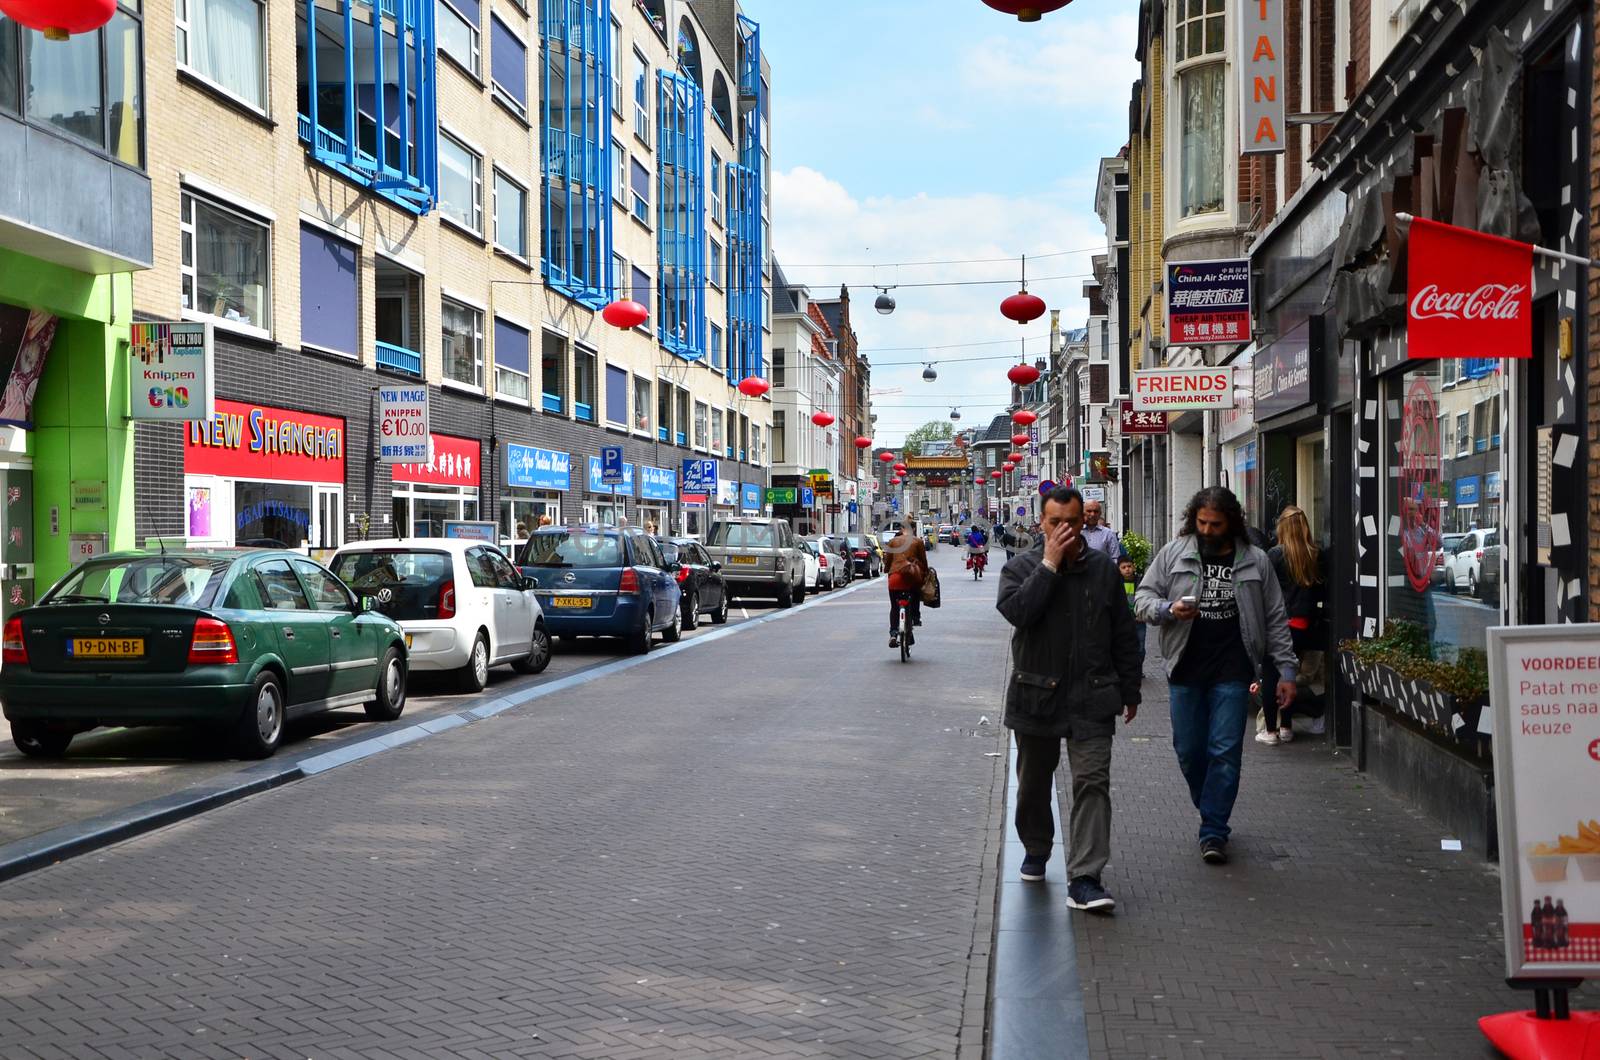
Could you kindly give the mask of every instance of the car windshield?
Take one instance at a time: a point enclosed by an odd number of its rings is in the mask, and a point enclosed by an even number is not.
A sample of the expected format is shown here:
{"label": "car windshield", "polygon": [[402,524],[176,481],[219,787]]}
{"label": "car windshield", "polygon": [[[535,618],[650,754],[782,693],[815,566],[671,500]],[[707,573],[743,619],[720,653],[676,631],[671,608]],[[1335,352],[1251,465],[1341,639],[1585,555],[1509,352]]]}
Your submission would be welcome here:
{"label": "car windshield", "polygon": [[713,529],[710,544],[721,546],[739,548],[777,548],[774,529],[771,524],[729,522],[716,524]]}
{"label": "car windshield", "polygon": [[657,543],[662,553],[664,560],[669,564],[680,562],[679,546],[671,542],[657,539]]}
{"label": "car windshield", "polygon": [[211,606],[232,559],[192,556],[135,556],[88,561],[68,574],[43,600],[41,604],[108,603],[152,604],[203,608]]}
{"label": "car windshield", "polygon": [[397,549],[367,549],[343,552],[335,556],[329,569],[359,596],[373,599],[380,613],[396,621],[438,619],[441,598],[454,583],[454,566],[452,556],[444,551]]}
{"label": "car windshield", "polygon": [[524,544],[521,565],[558,568],[598,568],[623,566],[620,538],[613,535],[572,531],[538,532]]}

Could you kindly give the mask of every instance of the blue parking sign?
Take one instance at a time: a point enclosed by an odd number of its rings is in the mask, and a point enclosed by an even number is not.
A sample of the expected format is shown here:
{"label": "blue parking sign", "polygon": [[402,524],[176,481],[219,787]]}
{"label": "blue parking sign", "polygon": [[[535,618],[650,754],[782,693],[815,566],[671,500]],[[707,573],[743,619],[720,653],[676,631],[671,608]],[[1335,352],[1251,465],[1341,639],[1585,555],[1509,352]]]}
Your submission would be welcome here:
{"label": "blue parking sign", "polygon": [[623,460],[623,449],[619,446],[604,446],[601,452],[601,483],[608,486],[615,486],[622,485],[624,481]]}
{"label": "blue parking sign", "polygon": [[718,472],[717,467],[718,461],[714,459],[685,459],[682,466],[683,472],[681,489],[684,494],[715,494],[717,490]]}

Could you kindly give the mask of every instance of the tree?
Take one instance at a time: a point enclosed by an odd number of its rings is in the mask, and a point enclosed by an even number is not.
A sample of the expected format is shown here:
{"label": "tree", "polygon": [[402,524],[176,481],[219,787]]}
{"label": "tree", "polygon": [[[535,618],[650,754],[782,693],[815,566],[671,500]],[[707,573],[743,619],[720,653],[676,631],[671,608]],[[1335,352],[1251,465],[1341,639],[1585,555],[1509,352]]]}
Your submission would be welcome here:
{"label": "tree", "polygon": [[953,437],[953,426],[948,420],[935,420],[926,423],[907,435],[903,447],[906,455],[921,455],[924,447],[935,447],[930,443],[947,442]]}

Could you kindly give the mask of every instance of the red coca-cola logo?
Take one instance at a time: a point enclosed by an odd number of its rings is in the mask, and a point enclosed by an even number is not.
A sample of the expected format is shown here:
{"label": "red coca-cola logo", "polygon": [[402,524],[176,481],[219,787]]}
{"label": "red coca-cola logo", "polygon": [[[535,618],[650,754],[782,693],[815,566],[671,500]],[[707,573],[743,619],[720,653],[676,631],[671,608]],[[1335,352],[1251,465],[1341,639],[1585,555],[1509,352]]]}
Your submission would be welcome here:
{"label": "red coca-cola logo", "polygon": [[1431,586],[1432,573],[1442,553],[1440,497],[1441,471],[1441,453],[1436,400],[1426,377],[1418,377],[1410,386],[1403,409],[1400,440],[1398,448],[1398,478],[1397,483],[1401,553],[1408,583],[1417,593],[1427,592]]}
{"label": "red coca-cola logo", "polygon": [[1521,301],[1519,297],[1526,287],[1520,284],[1514,285],[1486,283],[1470,291],[1441,291],[1437,284],[1429,284],[1420,289],[1412,299],[1410,305],[1411,316],[1415,319],[1488,320],[1515,320],[1520,314]]}

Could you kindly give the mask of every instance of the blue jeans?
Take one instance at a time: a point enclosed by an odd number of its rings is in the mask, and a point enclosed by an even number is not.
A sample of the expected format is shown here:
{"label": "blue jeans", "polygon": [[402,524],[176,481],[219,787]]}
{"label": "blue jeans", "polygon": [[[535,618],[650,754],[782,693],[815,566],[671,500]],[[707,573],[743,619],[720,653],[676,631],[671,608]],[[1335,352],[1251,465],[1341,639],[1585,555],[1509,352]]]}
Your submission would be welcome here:
{"label": "blue jeans", "polygon": [[1248,683],[1226,682],[1210,685],[1170,684],[1170,702],[1174,748],[1194,804],[1201,814],[1199,840],[1214,838],[1226,841],[1230,835],[1229,820],[1238,792],[1249,701]]}

